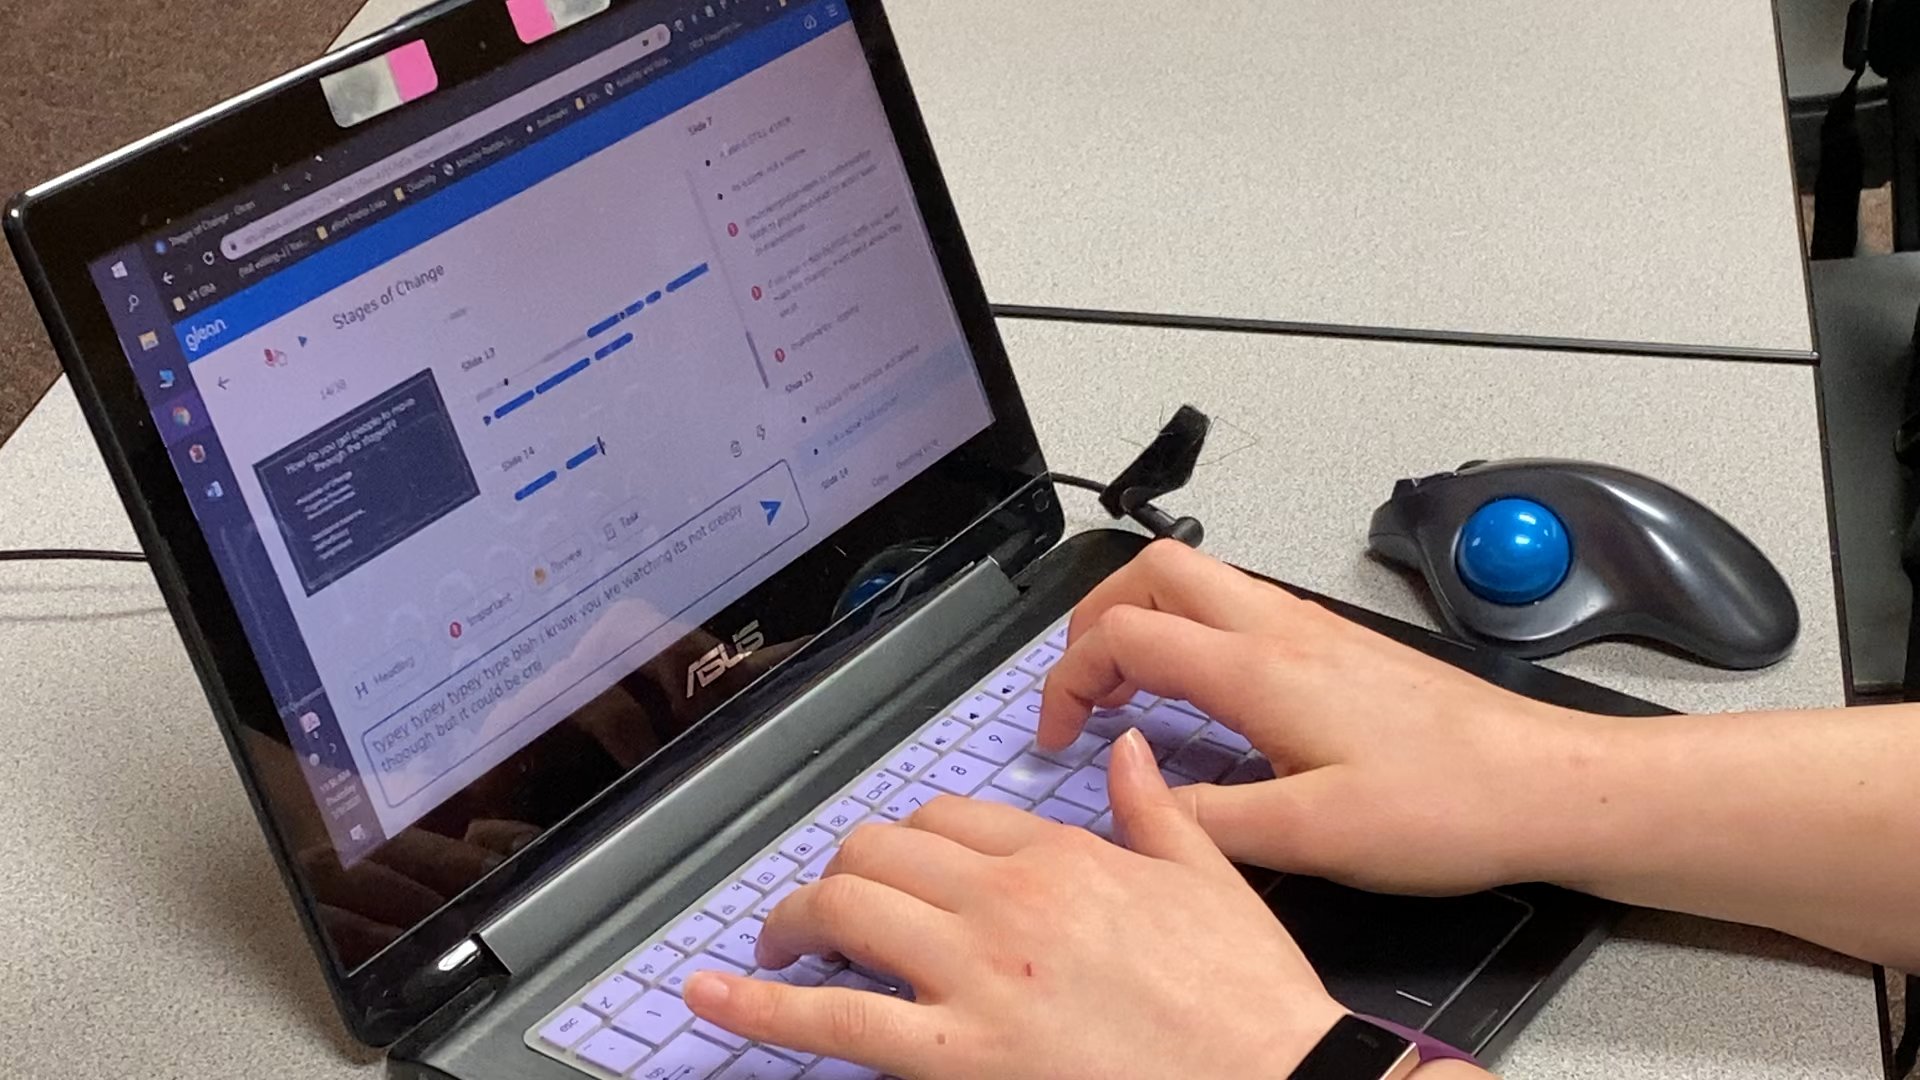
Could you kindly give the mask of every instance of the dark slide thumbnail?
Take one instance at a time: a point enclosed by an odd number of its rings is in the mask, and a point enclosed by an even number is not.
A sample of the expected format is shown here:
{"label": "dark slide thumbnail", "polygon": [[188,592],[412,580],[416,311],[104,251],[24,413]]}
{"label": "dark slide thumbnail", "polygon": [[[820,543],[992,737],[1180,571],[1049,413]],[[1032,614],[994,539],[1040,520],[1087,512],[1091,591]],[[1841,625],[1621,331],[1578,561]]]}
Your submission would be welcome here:
{"label": "dark slide thumbnail", "polygon": [[308,596],[316,593],[478,495],[479,490],[430,368],[423,371],[253,466]]}

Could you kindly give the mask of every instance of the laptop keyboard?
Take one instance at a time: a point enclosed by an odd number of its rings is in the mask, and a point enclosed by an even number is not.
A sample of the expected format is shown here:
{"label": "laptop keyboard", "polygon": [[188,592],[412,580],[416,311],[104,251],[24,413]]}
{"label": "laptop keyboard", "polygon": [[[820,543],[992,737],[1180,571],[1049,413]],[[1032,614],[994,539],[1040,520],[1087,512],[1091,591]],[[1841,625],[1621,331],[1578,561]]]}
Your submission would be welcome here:
{"label": "laptop keyboard", "polygon": [[1245,739],[1203,716],[1188,703],[1140,695],[1122,707],[1096,712],[1079,738],[1059,753],[1041,753],[1034,744],[1045,677],[1065,649],[1065,622],[1041,637],[784,836],[554,1011],[525,1033],[527,1046],[593,1076],[661,1080],[874,1080],[882,1074],[849,1063],[750,1042],[694,1018],[678,996],[688,976],[708,969],[807,986],[834,985],[910,998],[911,988],[882,973],[811,957],[780,973],[755,968],[754,947],[764,920],[781,899],[822,875],[842,839],[862,824],[897,821],[943,793],[999,802],[1112,838],[1106,771],[1113,739],[1137,726],[1153,747],[1170,784],[1250,782],[1273,777],[1272,769]]}

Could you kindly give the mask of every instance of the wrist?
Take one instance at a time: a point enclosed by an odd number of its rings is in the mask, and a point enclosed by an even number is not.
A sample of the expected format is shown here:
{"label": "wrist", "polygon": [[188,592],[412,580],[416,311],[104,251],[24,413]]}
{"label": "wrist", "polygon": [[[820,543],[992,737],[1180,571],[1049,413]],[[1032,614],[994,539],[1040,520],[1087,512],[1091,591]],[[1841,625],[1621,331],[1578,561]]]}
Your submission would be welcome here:
{"label": "wrist", "polygon": [[1502,725],[1500,748],[1489,752],[1487,761],[1499,763],[1486,779],[1484,789],[1494,792],[1496,821],[1488,835],[1504,838],[1496,879],[1507,884],[1534,881],[1567,884],[1590,873],[1606,846],[1606,822],[1595,814],[1611,808],[1622,763],[1634,759],[1632,725],[1614,718],[1524,701],[1515,722]]}
{"label": "wrist", "polygon": [[1454,1060],[1443,1060],[1424,1063],[1411,1074],[1410,1080],[1484,1080],[1494,1074],[1469,1062]]}

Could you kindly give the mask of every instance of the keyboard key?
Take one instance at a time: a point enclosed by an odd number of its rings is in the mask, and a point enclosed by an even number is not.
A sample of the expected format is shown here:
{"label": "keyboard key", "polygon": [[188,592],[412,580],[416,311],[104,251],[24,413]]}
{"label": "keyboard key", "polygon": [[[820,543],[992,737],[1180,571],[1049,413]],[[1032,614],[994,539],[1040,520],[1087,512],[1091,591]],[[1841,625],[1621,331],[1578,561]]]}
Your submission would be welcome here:
{"label": "keyboard key", "polygon": [[1274,779],[1276,775],[1271,763],[1263,757],[1256,755],[1244,760],[1220,782],[1226,785],[1263,782]]}
{"label": "keyboard key", "polygon": [[995,771],[994,765],[963,753],[952,753],[940,761],[927,775],[927,783],[949,793],[966,796],[971,794],[985,784]]}
{"label": "keyboard key", "polygon": [[995,720],[982,727],[963,743],[963,749],[976,756],[1003,765],[1011,761],[1032,745],[1032,734]]}
{"label": "keyboard key", "polygon": [[753,917],[762,920],[767,919],[778,904],[800,888],[802,884],[796,881],[781,886],[768,894],[754,909],[752,913]]}
{"label": "keyboard key", "polygon": [[1103,769],[1110,769],[1113,748],[1110,743],[1096,755],[1091,764],[1096,767]]}
{"label": "keyboard key", "polygon": [[741,880],[753,887],[762,891],[773,889],[783,882],[799,869],[799,864],[777,853],[772,853],[753,866]]}
{"label": "keyboard key", "polygon": [[995,719],[1029,732],[1037,732],[1043,694],[1037,691],[1031,691],[1020,696],[996,714]]}
{"label": "keyboard key", "polygon": [[1063,824],[1083,828],[1090,826],[1096,818],[1095,813],[1072,803],[1057,798],[1048,800],[1037,807],[1034,812],[1038,816]]}
{"label": "keyboard key", "polygon": [[1057,649],[1064,651],[1067,647],[1069,637],[1070,623],[1064,622],[1050,632],[1045,642]]}
{"label": "keyboard key", "polygon": [[924,732],[919,740],[922,745],[937,751],[942,752],[956,745],[971,734],[973,728],[959,720],[950,717],[937,722]]}
{"label": "keyboard key", "polygon": [[1055,793],[1056,799],[1065,799],[1097,814],[1110,808],[1111,802],[1108,787],[1108,772],[1091,766],[1080,770],[1059,786]]}
{"label": "keyboard key", "polygon": [[731,1051],[688,1032],[679,1036],[661,1048],[633,1074],[634,1080],[710,1080],[732,1057]]}
{"label": "keyboard key", "polygon": [[683,954],[669,945],[660,942],[629,959],[623,969],[628,976],[646,985],[652,985],[661,977],[684,958]]}
{"label": "keyboard key", "polygon": [[971,726],[977,725],[997,712],[1006,704],[1003,700],[985,692],[975,694],[966,699],[949,715]]}
{"label": "keyboard key", "polygon": [[1158,750],[1170,752],[1180,747],[1205,727],[1208,721],[1163,703],[1148,710],[1141,717],[1137,726],[1150,745]]}
{"label": "keyboard key", "polygon": [[1164,699],[1161,703],[1202,719],[1210,719],[1199,707],[1188,701],[1177,699]]}
{"label": "keyboard key", "polygon": [[677,996],[658,989],[649,991],[636,1002],[613,1019],[612,1027],[654,1046],[662,1045],[692,1018],[692,1013]]}
{"label": "keyboard key", "polygon": [[1244,753],[1210,741],[1203,737],[1191,742],[1171,756],[1167,763],[1168,768],[1190,777],[1196,782],[1216,783],[1238,764]]}
{"label": "keyboard key", "polygon": [[608,1029],[600,1031],[580,1045],[576,1053],[581,1059],[615,1074],[623,1074],[641,1061],[651,1050],[645,1044],[612,1030]]}
{"label": "keyboard key", "polygon": [[1063,654],[1061,650],[1049,644],[1040,644],[1027,651],[1016,663],[1017,667],[1036,676],[1043,676],[1058,662]]}
{"label": "keyboard key", "polygon": [[696,1019],[690,1030],[731,1050],[738,1051],[747,1047],[751,1043],[748,1039],[728,1031],[706,1020]]}
{"label": "keyboard key", "polygon": [[704,912],[723,922],[731,922],[752,909],[761,900],[761,892],[746,883],[735,882],[713,898],[705,905]]}
{"label": "keyboard key", "polygon": [[660,980],[658,988],[679,996],[688,978],[701,971],[714,971],[722,974],[746,976],[753,965],[751,958],[744,964],[731,963],[712,953],[704,953],[689,957]]}
{"label": "keyboard key", "polygon": [[902,789],[876,810],[879,815],[888,819],[896,821],[905,818],[923,806],[940,796],[940,792],[924,783],[915,783]]}
{"label": "keyboard key", "polygon": [[750,971],[756,966],[755,946],[763,927],[762,921],[749,918],[725,930],[709,947],[709,953],[720,957]]}
{"label": "keyboard key", "polygon": [[668,932],[664,937],[667,943],[685,953],[696,953],[723,928],[724,924],[705,913],[696,913]]}
{"label": "keyboard key", "polygon": [[867,814],[867,807],[854,799],[842,799],[821,813],[813,824],[839,836],[845,836]]}
{"label": "keyboard key", "polygon": [[642,983],[623,974],[616,974],[605,980],[588,992],[582,1002],[585,1007],[603,1017],[609,1017],[615,1014],[642,992],[646,988]]}
{"label": "keyboard key", "polygon": [[542,1027],[539,1034],[541,1040],[561,1050],[568,1050],[600,1025],[600,1018],[585,1008],[575,1007],[567,1010]]}
{"label": "keyboard key", "polygon": [[1035,804],[1035,800],[990,786],[983,788],[969,798],[979,801],[1009,806],[1022,811],[1030,811]]}
{"label": "keyboard key", "polygon": [[1114,840],[1114,819],[1111,811],[1101,815],[1089,828],[1092,832],[1110,841]]}
{"label": "keyboard key", "polygon": [[810,825],[791,835],[780,847],[780,852],[797,863],[805,864],[819,851],[836,843],[839,838],[826,830]]}
{"label": "keyboard key", "polygon": [[1003,700],[1012,700],[1026,690],[1034,680],[1034,676],[1022,671],[1016,667],[1008,667],[989,680],[986,687],[987,692]]}
{"label": "keyboard key", "polygon": [[[856,785],[853,792],[854,798],[870,806],[876,806],[905,784],[904,780],[883,771],[868,776]],[[964,727],[956,724],[964,731]]]}
{"label": "keyboard key", "polygon": [[998,772],[991,781],[993,787],[1027,799],[1024,808],[1029,808],[1046,797],[1062,782],[1072,775],[1072,769],[1030,754],[1019,758]]}
{"label": "keyboard key", "polygon": [[895,984],[891,981],[883,980],[868,973],[849,968],[827,979],[825,986],[869,992],[885,993],[891,990]]}
{"label": "keyboard key", "polygon": [[821,879],[839,848],[835,847],[822,852],[796,875],[792,882],[797,886],[803,886]]}
{"label": "keyboard key", "polygon": [[1118,738],[1127,731],[1138,726],[1145,710],[1130,704],[1114,708],[1093,710],[1085,726],[1084,730],[1109,743]]}
{"label": "keyboard key", "polygon": [[1088,765],[1101,750],[1109,745],[1109,741],[1089,731],[1083,731],[1075,740],[1062,750],[1051,752],[1036,750],[1042,757],[1073,769],[1077,769]]}
{"label": "keyboard key", "polygon": [[879,1071],[838,1059],[823,1059],[803,1074],[802,1080],[881,1080],[883,1074]]}
{"label": "keyboard key", "polygon": [[821,957],[808,957],[801,960],[779,973],[782,981],[794,986],[804,988],[819,987],[842,969],[842,965],[826,963]]}
{"label": "keyboard key", "polygon": [[1201,735],[1202,739],[1243,754],[1252,750],[1252,745],[1246,737],[1217,722],[1212,722],[1203,729]]}
{"label": "keyboard key", "polygon": [[887,771],[910,780],[915,778],[938,758],[938,753],[926,747],[916,744],[905,748],[895,755],[885,766]]}
{"label": "keyboard key", "polygon": [[758,1048],[748,1050],[721,1074],[719,1080],[797,1080],[802,1071],[802,1066],[788,1059]]}

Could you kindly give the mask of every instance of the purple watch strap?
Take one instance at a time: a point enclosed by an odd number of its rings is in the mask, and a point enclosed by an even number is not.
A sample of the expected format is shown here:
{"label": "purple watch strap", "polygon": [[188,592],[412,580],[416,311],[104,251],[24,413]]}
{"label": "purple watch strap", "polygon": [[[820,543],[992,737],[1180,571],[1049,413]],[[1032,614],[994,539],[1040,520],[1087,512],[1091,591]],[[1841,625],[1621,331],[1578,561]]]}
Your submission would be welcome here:
{"label": "purple watch strap", "polygon": [[1423,1064],[1444,1060],[1459,1060],[1479,1067],[1480,1063],[1471,1055],[1424,1033],[1390,1021],[1371,1016],[1360,1015],[1362,1019],[1408,1040],[1413,1043]]}

